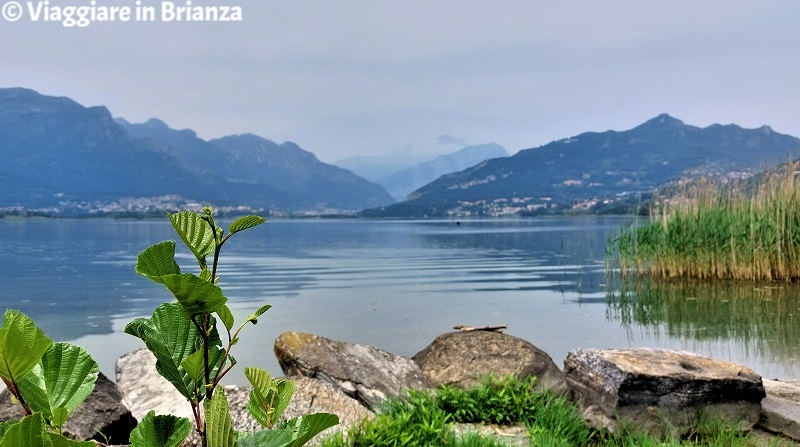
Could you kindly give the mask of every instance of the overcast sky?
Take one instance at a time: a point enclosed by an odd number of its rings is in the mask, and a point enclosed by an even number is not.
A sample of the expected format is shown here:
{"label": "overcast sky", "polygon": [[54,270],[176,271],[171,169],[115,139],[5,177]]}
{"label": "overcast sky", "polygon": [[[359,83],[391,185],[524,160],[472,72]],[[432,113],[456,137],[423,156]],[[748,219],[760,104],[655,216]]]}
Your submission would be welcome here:
{"label": "overcast sky", "polygon": [[[95,23],[85,28],[67,28],[56,22],[34,22],[27,12],[16,22],[0,19],[0,87],[27,87],[49,95],[71,97],[84,105],[106,105],[113,114],[137,123],[156,116],[175,128],[192,128],[203,138],[250,132],[278,142],[293,141],[328,163],[354,154],[380,154],[409,143],[423,145],[446,133],[472,144],[496,142],[512,153],[586,131],[626,130],[664,112],[697,126],[734,123],[747,127],[772,126],[776,131],[800,136],[800,1],[618,0],[611,1],[461,0],[452,1],[418,0],[193,0],[193,6],[239,5],[245,20],[235,23],[135,22]],[[50,0],[50,6],[88,6],[91,0]],[[97,6],[135,6],[137,0],[96,0]],[[161,8],[161,2],[141,0],[141,5]]]}

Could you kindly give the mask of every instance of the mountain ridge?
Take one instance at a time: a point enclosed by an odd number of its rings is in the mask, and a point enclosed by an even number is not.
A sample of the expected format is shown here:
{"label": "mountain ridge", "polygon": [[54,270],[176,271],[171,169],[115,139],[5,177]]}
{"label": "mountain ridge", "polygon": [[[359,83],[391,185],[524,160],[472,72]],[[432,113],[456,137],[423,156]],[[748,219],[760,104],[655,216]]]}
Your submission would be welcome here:
{"label": "mountain ridge", "polygon": [[[174,196],[186,201],[216,202],[232,207],[273,210],[279,212],[353,212],[365,207],[391,203],[392,199],[384,189],[344,170],[318,161],[314,155],[289,142],[281,150],[299,154],[300,159],[312,164],[308,178],[315,180],[305,189],[287,189],[256,172],[245,182],[225,170],[234,168],[225,159],[232,151],[199,139],[193,130],[172,130],[162,121],[153,119],[139,126],[122,119],[114,119],[108,109],[102,106],[85,107],[68,98],[42,95],[29,88],[0,89],[0,155],[5,160],[0,169],[0,183],[14,183],[0,199],[0,209],[30,208],[81,214],[122,199]],[[254,165],[253,170],[265,169],[266,164]],[[279,163],[272,165],[273,173],[280,171]],[[291,174],[285,174],[283,181],[292,178]]]}
{"label": "mountain ridge", "polygon": [[661,114],[629,130],[621,131],[588,132],[551,142],[542,146],[522,150],[510,157],[490,160],[462,171],[444,176],[412,193],[402,202],[386,207],[364,211],[361,215],[377,217],[421,217],[426,216],[532,214],[593,210],[651,193],[657,187],[685,176],[700,175],[738,175],[784,161],[787,156],[800,157],[800,139],[775,132],[767,126],[754,129],[744,129],[734,124],[709,126],[704,128],[688,125],[667,114]]}

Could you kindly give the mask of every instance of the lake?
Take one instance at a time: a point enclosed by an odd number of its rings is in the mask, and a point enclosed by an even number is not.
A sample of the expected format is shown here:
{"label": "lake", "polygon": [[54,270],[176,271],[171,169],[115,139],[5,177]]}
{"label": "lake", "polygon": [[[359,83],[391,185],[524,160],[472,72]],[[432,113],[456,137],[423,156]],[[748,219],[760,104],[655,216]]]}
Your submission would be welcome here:
{"label": "lake", "polygon": [[[245,383],[242,366],[258,366],[282,374],[272,351],[274,338],[283,331],[303,331],[344,341],[374,345],[410,357],[454,325],[508,325],[507,333],[527,340],[549,353],[560,366],[569,350],[580,347],[664,347],[687,350],[748,365],[767,378],[798,378],[798,350],[800,335],[800,288],[784,284],[768,284],[623,282],[606,277],[606,240],[632,218],[586,216],[519,219],[384,221],[344,219],[318,220],[275,220],[233,237],[224,247],[219,270],[220,283],[238,320],[265,303],[274,306],[253,326],[247,326],[232,354],[240,361],[226,383]],[[0,247],[5,261],[0,306],[19,309],[33,317],[52,339],[74,342],[86,348],[99,363],[102,371],[113,379],[115,359],[126,352],[144,345],[137,339],[122,332],[128,321],[139,316],[149,316],[156,306],[172,297],[164,288],[133,272],[137,255],[149,245],[177,237],[167,219],[159,220],[0,219]],[[196,271],[191,255],[179,245],[178,261],[184,271]]]}

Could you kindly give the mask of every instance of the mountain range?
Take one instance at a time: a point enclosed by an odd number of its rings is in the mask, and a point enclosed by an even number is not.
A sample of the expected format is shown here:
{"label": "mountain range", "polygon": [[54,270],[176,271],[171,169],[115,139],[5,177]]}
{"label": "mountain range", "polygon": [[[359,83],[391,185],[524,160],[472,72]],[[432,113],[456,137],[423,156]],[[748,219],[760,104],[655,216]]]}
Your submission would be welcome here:
{"label": "mountain range", "polygon": [[[626,131],[588,132],[509,155],[497,144],[471,146],[447,134],[437,139],[436,148],[450,148],[446,156],[409,165],[413,156],[401,161],[405,168],[394,172],[387,161],[397,162],[415,150],[410,146],[386,157],[364,157],[349,160],[376,175],[380,164],[387,168],[378,179],[383,186],[342,167],[323,163],[313,154],[288,141],[279,144],[250,133],[209,140],[200,139],[193,130],[174,130],[158,119],[136,124],[114,117],[106,107],[85,107],[68,98],[47,96],[25,88],[0,89],[0,215],[26,210],[61,215],[86,215],[152,212],[205,203],[234,212],[267,211],[279,214],[351,214],[359,210],[364,217],[415,217],[529,215],[571,212],[629,212],[655,190],[685,179],[701,177],[742,178],[800,156],[800,139],[776,132],[767,126],[749,130],[733,124],[695,127],[665,113]],[[404,200],[398,204],[387,191]]]}
{"label": "mountain range", "polygon": [[412,193],[401,203],[364,211],[363,216],[386,217],[404,217],[520,214],[524,215],[579,211],[601,212],[608,209],[630,211],[630,205],[640,201],[655,189],[684,178],[701,176],[712,177],[745,177],[754,172],[800,156],[800,139],[775,132],[768,126],[752,129],[745,129],[733,124],[723,125],[716,124],[703,128],[688,125],[667,114],[662,114],[632,129],[625,131],[589,132],[534,148],[523,150],[510,157],[491,159],[459,172],[443,176]]}
{"label": "mountain range", "polygon": [[227,206],[277,211],[307,210],[341,212],[389,204],[394,201],[383,188],[344,169],[320,162],[314,155],[289,142],[278,144],[251,134],[239,135],[208,141],[201,140],[192,130],[173,130],[157,119],[138,125],[114,118],[106,107],[85,107],[68,98],[41,95],[29,88],[0,89],[0,155],[4,161],[0,169],[0,186],[4,191],[0,199],[0,208],[38,208],[79,213],[116,201],[139,198],[139,203],[146,203],[145,198],[172,197],[176,200],[223,204]]}

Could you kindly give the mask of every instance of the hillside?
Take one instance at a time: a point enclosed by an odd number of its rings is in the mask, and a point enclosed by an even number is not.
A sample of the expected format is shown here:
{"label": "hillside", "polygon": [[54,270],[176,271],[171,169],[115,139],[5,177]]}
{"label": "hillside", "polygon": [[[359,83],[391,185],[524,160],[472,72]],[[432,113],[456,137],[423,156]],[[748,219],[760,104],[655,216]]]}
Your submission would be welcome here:
{"label": "hillside", "polygon": [[[391,203],[392,199],[382,188],[339,168],[319,162],[314,156],[291,143],[279,145],[252,135],[215,140],[216,144],[202,140],[191,130],[175,131],[156,119],[138,125],[114,119],[106,107],[85,107],[68,98],[45,96],[27,88],[0,89],[0,156],[4,161],[0,168],[0,186],[5,190],[0,199],[0,211],[38,210],[54,214],[84,214],[171,209],[183,203],[201,201],[223,207],[288,212],[344,212]],[[247,144],[228,144],[232,141]]]}
{"label": "hillside", "polygon": [[620,202],[635,203],[640,196],[681,178],[696,176],[740,176],[800,156],[800,139],[777,133],[767,126],[756,129],[745,129],[735,125],[713,125],[703,128],[688,125],[666,114],[662,114],[632,129],[624,131],[589,132],[519,152],[511,157],[490,160],[460,172],[444,176],[412,193],[402,202],[391,206],[364,211],[363,215],[386,217],[528,214],[597,210]]}
{"label": "hillside", "polygon": [[393,174],[377,181],[398,201],[402,200],[410,193],[446,174],[460,171],[491,158],[507,157],[508,153],[503,147],[494,143],[479,145],[469,146],[451,154],[441,155],[430,161],[424,162],[416,166]]}

